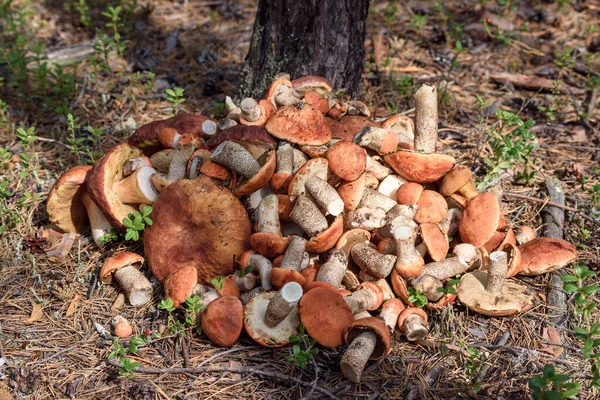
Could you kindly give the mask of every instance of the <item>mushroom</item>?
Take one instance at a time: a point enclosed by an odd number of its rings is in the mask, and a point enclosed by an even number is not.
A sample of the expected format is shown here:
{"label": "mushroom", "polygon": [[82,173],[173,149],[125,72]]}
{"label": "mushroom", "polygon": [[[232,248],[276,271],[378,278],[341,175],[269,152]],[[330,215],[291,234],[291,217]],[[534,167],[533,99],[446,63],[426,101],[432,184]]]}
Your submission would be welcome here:
{"label": "mushroom", "polygon": [[463,243],[456,246],[453,250],[453,257],[444,259],[440,261],[426,264],[421,272],[425,275],[429,275],[442,281],[463,273],[475,266],[477,262],[480,262],[481,257],[480,252],[474,245]]}
{"label": "mushroom", "polygon": [[279,139],[302,145],[321,145],[327,143],[331,138],[331,132],[322,113],[309,104],[303,103],[296,103],[298,104],[280,107],[269,119],[264,128],[273,136]]}
{"label": "mushroom", "polygon": [[391,170],[380,163],[373,157],[367,156],[365,172],[369,173],[377,179],[377,181],[381,181],[391,174]]}
{"label": "mushroom", "polygon": [[344,211],[353,211],[358,207],[360,202],[362,198],[362,195],[366,186],[366,174],[362,174],[359,178],[353,181],[349,182],[345,182],[339,185],[337,192],[344,202]]}
{"label": "mushroom", "polygon": [[232,141],[225,141],[212,151],[211,160],[230,169],[246,178],[250,178],[257,174],[260,169],[260,164],[253,158],[252,154],[241,145]]}
{"label": "mushroom", "polygon": [[407,181],[400,177],[396,175],[389,175],[383,179],[379,184],[377,188],[377,191],[385,195],[390,198],[395,200],[397,196],[397,192],[400,187],[407,182]]}
{"label": "mushroom", "polygon": [[326,157],[329,162],[329,166],[334,174],[346,181],[353,181],[359,178],[365,170],[367,161],[367,156],[364,150],[354,143],[345,141],[339,141],[331,146],[326,153]]}
{"label": "mushroom", "polygon": [[305,183],[305,187],[307,191],[315,200],[318,205],[328,213],[335,216],[340,215],[344,209],[344,203],[334,188],[325,181],[317,176],[311,176]]}
{"label": "mushroom", "polygon": [[420,226],[422,242],[424,244],[431,259],[435,261],[441,261],[446,258],[449,248],[449,244],[448,239],[438,224],[423,223]]}
{"label": "mushroom", "polygon": [[294,96],[292,84],[289,79],[283,78],[278,78],[273,81],[268,90],[265,96],[265,100],[269,101],[274,107],[292,105],[297,103],[301,101],[301,98]]}
{"label": "mushroom", "polygon": [[304,101],[314,107],[318,110],[323,114],[327,114],[329,110],[329,105],[328,100],[316,91],[309,91],[304,94]]}
{"label": "mushroom", "polygon": [[351,254],[354,261],[361,269],[376,278],[384,278],[388,276],[396,263],[396,256],[392,255],[383,254],[377,251],[372,245],[363,243],[352,246]]}
{"label": "mushroom", "polygon": [[270,301],[265,313],[265,318],[264,316],[265,323],[268,327],[273,328],[283,321],[296,306],[302,297],[303,293],[302,286],[295,282],[289,282],[282,287]]}
{"label": "mushroom", "polygon": [[347,212],[343,215],[344,223],[344,227],[347,229],[361,229],[369,231],[380,228],[386,224],[386,214],[384,210],[379,208],[375,208],[361,207],[362,208]]}
{"label": "mushroom", "polygon": [[297,197],[293,210],[290,215],[291,220],[295,223],[306,233],[313,238],[328,228],[327,220],[313,200],[309,197],[305,195],[301,195]]}
{"label": "mushroom", "polygon": [[273,348],[285,346],[289,343],[289,338],[298,334],[298,329],[300,321],[298,309],[297,305],[292,306],[288,314],[278,324],[273,327],[269,327],[265,321],[265,317],[267,310],[277,293],[273,292],[263,292],[248,300],[244,309],[244,327],[249,336],[257,343],[263,346]]}
{"label": "mushroom", "polygon": [[153,291],[151,283],[139,270],[144,261],[143,257],[133,253],[127,252],[119,252],[105,261],[100,272],[100,278],[102,283],[111,285],[113,277],[120,287],[124,290],[129,301],[134,306],[140,306],[151,300]]}
{"label": "mushroom", "polygon": [[411,280],[411,284],[415,289],[420,291],[429,301],[435,302],[441,299],[444,294],[437,289],[444,287],[442,281],[437,278],[426,274],[422,274],[417,277]]}
{"label": "mushroom", "polygon": [[239,120],[240,124],[248,126],[264,126],[268,119],[270,115],[266,108],[264,103],[258,102],[251,98],[245,98],[241,101],[240,106],[241,112],[239,116]]}
{"label": "mushroom", "polygon": [[365,188],[363,192],[362,198],[360,203],[363,207],[374,208],[381,208],[386,212],[390,211],[393,207],[397,205],[396,201],[381,193],[371,188]]}
{"label": "mushroom", "polygon": [[280,142],[276,151],[276,160],[277,158],[276,170],[270,181],[270,186],[274,193],[282,193],[287,194],[289,185],[292,178],[294,155],[293,148],[288,142]]}
{"label": "mushroom", "polygon": [[283,256],[281,263],[280,268],[288,269],[292,269],[296,271],[300,271],[302,262],[304,258],[307,241],[300,236],[293,236]]}
{"label": "mushroom", "polygon": [[463,196],[469,200],[478,195],[479,193],[471,181],[472,172],[468,167],[456,166],[442,179],[439,189],[439,193],[444,196],[449,196],[452,194],[457,193]]}
{"label": "mushroom", "polygon": [[408,117],[404,115],[394,115],[382,122],[381,126],[386,129],[394,131],[398,137],[399,144],[402,148],[409,149],[414,149],[414,124],[412,120]]}
{"label": "mushroom", "polygon": [[515,238],[518,245],[523,245],[528,242],[536,238],[536,233],[534,229],[529,226],[521,226],[515,230]]}
{"label": "mushroom", "polygon": [[[349,306],[335,288],[330,289],[323,287],[315,287],[309,290],[305,287],[305,293],[299,303],[300,318],[307,332],[316,342],[325,347],[336,347],[342,344],[345,330],[354,320],[353,314]],[[315,284],[319,283],[324,285],[328,285],[323,282],[312,282]]]}
{"label": "mushroom", "polygon": [[398,137],[396,133],[390,130],[374,127],[366,126],[359,131],[354,137],[353,142],[362,147],[370,149],[381,155],[389,154],[397,150],[398,144]]}
{"label": "mushroom", "polygon": [[179,307],[189,297],[195,292],[198,281],[198,275],[194,266],[190,265],[184,265],[165,278],[163,285],[165,294],[165,298],[171,299],[174,307]]}
{"label": "mushroom", "polygon": [[521,266],[519,274],[529,276],[541,275],[564,267],[575,260],[577,257],[577,251],[574,245],[561,239],[547,238],[536,238],[518,247],[521,253]]}
{"label": "mushroom", "polygon": [[274,194],[269,194],[263,198],[257,209],[257,227],[256,232],[250,238],[250,244],[255,251],[267,257],[276,257],[284,253],[290,241],[290,237],[283,237],[281,234],[281,228],[279,218],[279,203],[278,196]]}
{"label": "mushroom", "polygon": [[112,227],[102,211],[91,198],[86,190],[81,196],[81,201],[87,212],[89,218],[92,236],[94,241],[98,247],[102,247],[104,244],[101,238],[110,233]]}
{"label": "mushroom", "polygon": [[464,209],[459,224],[459,231],[460,237],[463,243],[470,243],[477,247],[482,247],[491,239],[499,225],[501,214],[498,202],[493,194],[489,192],[483,192],[470,200]]}
{"label": "mushroom", "polygon": [[132,328],[130,324],[124,317],[118,315],[112,318],[111,324],[113,327],[115,336],[119,338],[125,338],[131,336],[133,332]]}
{"label": "mushroom", "polygon": [[336,287],[340,286],[345,275],[347,268],[348,260],[343,250],[335,249],[330,252],[329,258],[319,269],[315,280],[329,283]]}
{"label": "mushroom", "polygon": [[350,295],[344,297],[344,299],[349,306],[353,314],[356,314],[365,310],[373,311],[379,308],[383,300],[383,295],[381,290],[378,286],[371,282],[363,282],[357,289],[357,290]]}
{"label": "mushroom", "polygon": [[317,176],[326,182],[328,178],[328,163],[327,159],[321,158],[313,158],[313,159],[306,161],[294,174],[288,188],[288,195],[290,196],[290,200],[294,201],[297,196],[306,192],[305,185],[308,180],[313,176]]}
{"label": "mushroom", "polygon": [[243,306],[240,300],[233,296],[223,296],[211,302],[204,310],[202,317],[202,330],[214,344],[225,347],[233,345],[241,333],[243,325]]}
{"label": "mushroom", "polygon": [[381,312],[380,312],[378,317],[383,321],[388,328],[389,333],[393,333],[397,324],[398,319],[400,314],[405,308],[404,304],[400,300],[396,298],[390,298],[383,303]]}
{"label": "mushroom", "polygon": [[57,181],[53,185],[48,195],[46,210],[50,221],[55,224],[64,232],[70,232],[75,233],[82,232],[88,226],[88,217],[85,209],[81,204],[81,196],[86,190],[85,181],[91,166],[76,166],[63,173]]}
{"label": "mushroom", "polygon": [[375,360],[383,357],[388,354],[390,347],[390,338],[388,330],[384,322],[377,318],[373,317],[367,317],[353,322],[345,331],[345,342],[349,347],[341,358],[340,365],[343,375],[348,379],[356,383],[360,382],[360,379],[366,364],[369,359]]}
{"label": "mushroom", "polygon": [[396,249],[397,259],[395,269],[403,278],[410,278],[418,276],[423,271],[424,265],[424,259],[417,251],[415,247],[416,235],[416,230],[408,225],[400,225],[393,232],[393,236],[396,242]]}
{"label": "mushroom", "polygon": [[273,267],[271,261],[265,257],[259,254],[252,254],[247,261],[247,265],[243,265],[244,269],[248,266],[252,266],[252,271],[258,273],[261,284],[263,290],[267,291],[271,290],[272,286],[271,275],[271,271]]}
{"label": "mushroom", "polygon": [[426,313],[422,309],[415,307],[408,307],[400,313],[398,320],[398,326],[400,330],[406,337],[410,341],[417,341],[425,339],[429,332],[427,326],[428,318]]}
{"label": "mushroom", "polygon": [[497,251],[490,254],[490,264],[487,271],[476,271],[466,274],[461,279],[457,291],[459,300],[468,308],[478,313],[490,316],[510,316],[530,309],[533,304],[533,294],[525,287],[506,279],[508,268],[508,261],[507,254],[502,251]]}
{"label": "mushroom", "polygon": [[262,287],[260,286],[253,288],[252,290],[241,293],[240,297],[240,301],[241,301],[243,305],[247,305],[252,299],[256,297],[262,293],[266,293]]}
{"label": "mushroom", "polygon": [[299,98],[303,98],[307,91],[315,91],[323,96],[327,96],[333,91],[333,87],[331,83],[326,79],[321,77],[315,76],[305,76],[291,81],[293,89],[293,93],[295,97]]}

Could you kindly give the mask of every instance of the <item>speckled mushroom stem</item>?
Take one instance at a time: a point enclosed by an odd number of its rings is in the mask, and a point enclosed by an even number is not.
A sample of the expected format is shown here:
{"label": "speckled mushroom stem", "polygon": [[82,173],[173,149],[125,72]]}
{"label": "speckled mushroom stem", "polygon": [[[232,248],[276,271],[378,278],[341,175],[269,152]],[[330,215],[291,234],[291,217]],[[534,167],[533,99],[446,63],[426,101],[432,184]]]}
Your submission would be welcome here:
{"label": "speckled mushroom stem", "polygon": [[377,251],[377,250],[367,243],[361,243],[352,247],[351,252],[352,259],[359,267],[370,275],[377,278],[384,278],[389,275],[396,262],[397,257],[393,255],[383,254]]}
{"label": "speckled mushroom stem", "polygon": [[352,342],[342,357],[340,362],[340,366],[344,376],[351,381],[355,383],[360,382],[360,379],[368,360],[375,348],[377,340],[376,334],[370,331],[365,331],[357,336]]}
{"label": "speckled mushroom stem", "polygon": [[355,320],[359,320],[359,319],[371,317],[371,314],[366,310],[365,310],[353,315],[354,319]]}
{"label": "speckled mushroom stem", "polygon": [[300,236],[293,236],[282,258],[280,267],[283,268],[293,269],[300,272],[304,258],[307,241]]}
{"label": "speckled mushroom stem", "polygon": [[380,154],[388,153],[394,151],[398,142],[398,138],[395,132],[389,131],[385,129],[376,127],[366,126],[361,129],[353,138],[353,142],[364,148],[370,149]]}
{"label": "speckled mushroom stem", "polygon": [[320,233],[328,228],[328,224],[326,219],[317,206],[307,195],[299,195],[296,200],[294,207],[290,215],[290,219],[295,223],[307,234],[312,237],[316,236]]}
{"label": "speckled mushroom stem", "polygon": [[260,285],[251,290],[246,292],[241,293],[240,297],[240,301],[241,301],[243,305],[246,305],[248,302],[261,293],[265,291],[263,289]]}
{"label": "speckled mushroom stem", "polygon": [[124,290],[129,301],[132,306],[140,306],[150,301],[152,297],[153,291],[151,283],[143,274],[140,270],[133,266],[129,265],[113,272],[114,278],[121,288]]}
{"label": "speckled mushroom stem", "polygon": [[151,167],[152,163],[148,157],[142,156],[136,158],[128,159],[123,166],[123,175],[127,177],[142,167],[147,166]]}
{"label": "speckled mushroom stem", "polygon": [[237,287],[239,288],[240,292],[246,292],[251,290],[254,289],[257,283],[257,277],[252,272],[241,277],[237,276],[235,282]]}
{"label": "speckled mushroom stem", "polygon": [[257,211],[257,232],[267,232],[281,235],[281,230],[278,207],[279,207],[279,200],[277,194],[269,194],[263,198],[259,204]]}
{"label": "speckled mushroom stem", "polygon": [[241,113],[241,109],[234,103],[230,96],[226,96],[225,101],[225,107],[228,113],[227,118],[231,119],[238,123],[239,123],[239,117]]}
{"label": "speckled mushroom stem", "polygon": [[475,246],[468,244],[459,244],[453,251],[454,257],[449,258],[436,262],[426,264],[421,274],[427,274],[442,281],[463,273],[469,270],[479,258],[479,252]]}
{"label": "speckled mushroom stem", "polygon": [[276,90],[274,98],[276,105],[283,106],[291,105],[299,103],[301,99],[295,96],[294,96],[292,88],[286,85],[279,85]]}
{"label": "speckled mushroom stem", "polygon": [[[217,125],[219,131],[222,131],[233,127],[239,124],[234,119],[229,117],[225,117],[225,118],[220,119]],[[238,117],[239,119],[239,114]]]}
{"label": "speckled mushroom stem", "polygon": [[386,224],[379,229],[380,235],[384,237],[392,237],[394,231],[398,226],[403,225],[415,226],[414,218],[418,208],[416,204],[408,205],[403,205],[397,204],[386,213]]}
{"label": "speckled mushroom stem", "polygon": [[293,171],[294,157],[294,149],[289,142],[280,142],[276,151],[276,173],[285,173],[291,175]]}
{"label": "speckled mushroom stem", "polygon": [[403,330],[406,336],[407,340],[412,341],[422,340],[426,338],[428,334],[428,329],[422,317],[416,314],[412,314],[407,317],[404,321],[403,326]]}
{"label": "speckled mushroom stem", "polygon": [[340,286],[344,277],[347,267],[348,260],[344,252],[338,248],[331,251],[331,252],[328,260],[320,267],[316,277],[316,281],[331,283],[335,288]]}
{"label": "speckled mushroom stem", "polygon": [[381,181],[386,177],[391,174],[391,170],[381,164],[377,161],[371,157],[366,157],[366,166],[365,171],[373,175],[377,180]]}
{"label": "speckled mushroom stem", "polygon": [[293,169],[292,173],[296,173],[296,171],[304,165],[308,160],[308,159],[307,155],[303,153],[300,149],[294,148],[293,151]]}
{"label": "speckled mushroom stem", "polygon": [[396,297],[392,289],[392,288],[388,282],[385,278],[380,278],[382,279],[376,279],[372,281],[372,282],[380,288],[382,292],[383,297],[383,301],[387,301]]}
{"label": "speckled mushroom stem", "polygon": [[102,247],[104,243],[101,238],[106,235],[111,231],[112,227],[108,220],[106,218],[101,210],[91,198],[86,190],[81,196],[81,200],[85,207],[89,218],[92,236],[94,241],[98,247]]}
{"label": "speckled mushroom stem", "polygon": [[167,178],[169,182],[173,182],[177,180],[184,179],[186,173],[187,167],[187,163],[194,151],[194,144],[187,144],[185,145],[181,145],[176,148],[173,153],[169,167]]}
{"label": "speckled mushroom stem", "polygon": [[252,266],[252,272],[258,272],[261,283],[262,288],[267,291],[272,289],[272,284],[270,276],[271,270],[273,267],[271,261],[265,257],[259,254],[254,254],[248,258],[248,265]]}
{"label": "speckled mushroom stem", "polygon": [[366,188],[364,189],[360,204],[365,207],[374,208],[380,208],[387,212],[397,205],[397,202],[389,197],[371,188]]}
{"label": "speckled mushroom stem", "polygon": [[411,280],[411,284],[415,289],[420,291],[429,301],[437,301],[445,294],[436,290],[443,287],[443,283],[438,279],[430,275],[425,274],[421,274],[421,275]]}
{"label": "speckled mushroom stem", "polygon": [[344,228],[347,230],[358,228],[368,230],[372,230],[383,227],[386,222],[386,214],[383,209],[375,208],[362,207],[355,210],[349,211],[344,214]]}
{"label": "speckled mushroom stem", "polygon": [[303,294],[303,289],[297,282],[289,282],[283,286],[271,300],[268,305],[265,314],[265,323],[267,326],[272,328],[276,326],[287,317],[292,310],[299,302]]}
{"label": "speckled mushroom stem", "polygon": [[133,204],[153,204],[159,193],[152,184],[151,176],[157,172],[151,167],[147,166],[143,166],[127,177],[117,182],[113,185],[113,189],[120,201],[124,203]]}
{"label": "speckled mushroom stem", "polygon": [[308,192],[314,199],[318,205],[332,215],[337,216],[343,212],[344,208],[344,203],[343,201],[335,189],[326,181],[314,175],[305,182],[305,187]]}
{"label": "speckled mushroom stem", "polygon": [[353,315],[373,307],[377,301],[376,296],[369,288],[363,288],[356,291],[349,295],[344,297],[344,299],[349,306]]}
{"label": "speckled mushroom stem", "polygon": [[378,317],[383,320],[383,321],[388,328],[391,334],[395,329],[400,313],[404,310],[405,306],[400,300],[396,298],[392,298],[383,303],[381,311]]}
{"label": "speckled mushroom stem", "polygon": [[452,237],[457,233],[461,216],[462,216],[462,211],[457,207],[449,208],[444,218],[438,224],[440,228],[448,237]]}
{"label": "speckled mushroom stem", "polygon": [[257,174],[260,169],[260,165],[244,147],[237,143],[230,141],[225,141],[212,151],[211,160],[221,165],[230,169],[246,178],[250,178]]}
{"label": "speckled mushroom stem", "polygon": [[407,225],[401,225],[394,229],[393,236],[396,243],[396,253],[397,257],[396,266],[396,271],[405,278],[416,277],[422,272],[424,263],[423,257],[418,252],[415,247],[416,234],[415,229]]}
{"label": "speckled mushroom stem", "polygon": [[413,96],[415,104],[415,134],[414,145],[415,151],[425,153],[434,153],[435,151],[438,135],[438,118],[437,95],[437,89],[435,83],[424,83]]}
{"label": "speckled mushroom stem", "polygon": [[240,106],[241,112],[241,117],[249,122],[255,122],[259,120],[261,116],[261,111],[258,103],[254,99],[250,98],[244,98],[241,102]]}
{"label": "speckled mushroom stem", "polygon": [[502,293],[502,289],[508,269],[508,256],[506,252],[502,251],[497,251],[490,254],[489,258],[490,260],[490,264],[488,268],[486,291],[491,294],[498,295]]}

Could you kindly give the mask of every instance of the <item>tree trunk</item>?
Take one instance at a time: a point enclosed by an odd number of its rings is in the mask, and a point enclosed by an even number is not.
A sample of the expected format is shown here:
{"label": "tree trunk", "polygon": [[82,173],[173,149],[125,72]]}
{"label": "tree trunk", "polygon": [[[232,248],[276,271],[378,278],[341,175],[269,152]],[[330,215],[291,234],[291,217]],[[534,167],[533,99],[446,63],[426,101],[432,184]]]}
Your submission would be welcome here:
{"label": "tree trunk", "polygon": [[346,95],[355,96],[359,94],[361,76],[363,71],[364,43],[369,0],[260,0],[257,13],[250,47],[243,73],[239,96],[244,97],[262,98],[276,74],[282,72],[288,72],[293,79],[308,75],[317,75],[328,79],[336,89],[345,89]]}

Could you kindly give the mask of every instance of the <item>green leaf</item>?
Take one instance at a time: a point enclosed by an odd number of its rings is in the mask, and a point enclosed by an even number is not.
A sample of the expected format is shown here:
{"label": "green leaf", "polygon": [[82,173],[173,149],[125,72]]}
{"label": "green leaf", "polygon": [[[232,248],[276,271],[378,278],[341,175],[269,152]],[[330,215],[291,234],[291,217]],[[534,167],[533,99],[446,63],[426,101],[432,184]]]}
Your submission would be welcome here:
{"label": "green leaf", "polygon": [[300,337],[296,336],[290,336],[289,338],[289,342],[292,343],[296,343],[300,342]]}
{"label": "green leaf", "polygon": [[577,292],[579,291],[579,287],[572,283],[566,283],[563,285],[563,289],[568,292]]}
{"label": "green leaf", "polygon": [[591,285],[582,288],[583,293],[588,296],[597,292],[600,288],[598,285]]}
{"label": "green leaf", "polygon": [[564,282],[578,282],[579,279],[575,276],[571,275],[562,275],[561,277],[561,281]]}

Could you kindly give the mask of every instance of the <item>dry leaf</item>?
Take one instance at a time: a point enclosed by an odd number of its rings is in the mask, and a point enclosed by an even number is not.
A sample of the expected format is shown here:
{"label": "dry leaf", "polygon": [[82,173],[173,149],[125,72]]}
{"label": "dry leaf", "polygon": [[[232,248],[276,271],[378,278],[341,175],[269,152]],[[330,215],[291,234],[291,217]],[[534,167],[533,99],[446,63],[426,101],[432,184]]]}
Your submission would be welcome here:
{"label": "dry leaf", "polygon": [[[560,334],[556,328],[552,327],[547,327],[543,329],[543,333],[542,337],[544,341],[557,344],[559,345],[562,344]],[[560,346],[555,346],[549,344],[545,346],[540,350],[547,353],[553,355],[554,358],[558,358],[562,353],[564,349]]]}
{"label": "dry leaf", "polygon": [[116,313],[124,306],[125,302],[125,298],[123,293],[119,293],[119,294],[113,303],[111,307],[111,312]]}
{"label": "dry leaf", "polygon": [[78,294],[76,294],[74,298],[71,301],[67,310],[65,314],[66,316],[70,316],[75,312],[77,305],[79,301],[82,297]]}
{"label": "dry leaf", "polygon": [[25,323],[32,323],[41,319],[43,315],[42,306],[42,304],[38,303],[34,303],[32,311],[30,317],[24,320]]}

